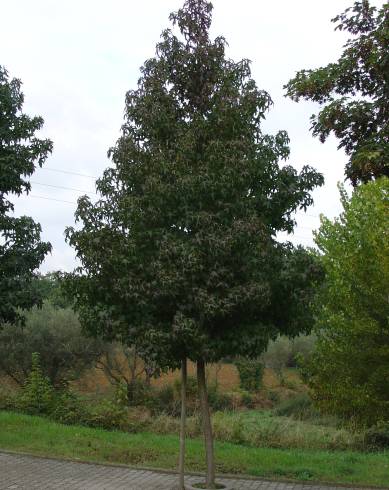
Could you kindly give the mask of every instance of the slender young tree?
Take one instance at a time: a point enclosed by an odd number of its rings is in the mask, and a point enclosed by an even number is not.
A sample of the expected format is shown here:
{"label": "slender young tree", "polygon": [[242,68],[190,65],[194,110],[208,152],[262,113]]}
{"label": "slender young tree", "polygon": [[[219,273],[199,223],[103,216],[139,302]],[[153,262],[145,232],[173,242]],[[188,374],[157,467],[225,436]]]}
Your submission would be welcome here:
{"label": "slender young tree", "polygon": [[[212,5],[204,0],[187,0],[179,11],[170,16],[174,28],[164,31],[155,56],[143,64],[137,89],[127,92],[124,124],[121,136],[109,153],[114,163],[96,184],[102,199],[93,205],[87,197],[80,198],[76,215],[81,227],[67,230],[68,241],[76,250],[82,265],[69,279],[83,324],[97,334],[131,339],[145,358],[162,367],[175,368],[182,365],[184,387],[186,358],[196,363],[205,441],[207,469],[206,487],[215,488],[213,441],[205,377],[205,365],[230,355],[258,356],[270,339],[281,333],[292,335],[310,327],[309,305],[312,297],[312,286],[320,274],[313,259],[305,250],[275,240],[279,231],[293,232],[293,213],[300,208],[306,209],[312,202],[310,191],[324,181],[321,175],[305,166],[299,175],[293,167],[278,163],[289,156],[288,137],[284,130],[273,136],[263,134],[260,124],[272,103],[269,94],[258,89],[250,74],[250,63],[246,60],[235,62],[225,56],[225,38],[210,39]],[[184,446],[185,391],[183,387],[183,414],[181,450]],[[179,468],[184,468],[182,451]]]}
{"label": "slender young tree", "polygon": [[15,322],[22,319],[18,309],[26,309],[40,302],[40,295],[32,283],[35,276],[35,270],[39,267],[45,256],[51,249],[50,244],[41,241],[40,235],[41,229],[40,224],[34,222],[30,217],[24,216],[17,218],[12,216],[14,206],[9,199],[9,195],[19,195],[30,190],[30,184],[28,180],[38,166],[42,166],[52,148],[52,141],[39,139],[34,135],[43,125],[43,119],[39,117],[30,117],[22,113],[24,97],[21,91],[21,82],[17,79],[10,79],[6,70],[0,65],[0,325],[5,322]]}
{"label": "slender young tree", "polygon": [[320,258],[326,274],[326,279],[318,295],[316,327],[318,338],[312,357],[304,364],[312,397],[322,411],[341,417],[353,425],[368,426],[380,422],[389,422],[389,241],[389,178],[382,177],[376,181],[357,187],[350,198],[341,187],[342,214],[332,221],[323,217],[315,240],[322,254]]}

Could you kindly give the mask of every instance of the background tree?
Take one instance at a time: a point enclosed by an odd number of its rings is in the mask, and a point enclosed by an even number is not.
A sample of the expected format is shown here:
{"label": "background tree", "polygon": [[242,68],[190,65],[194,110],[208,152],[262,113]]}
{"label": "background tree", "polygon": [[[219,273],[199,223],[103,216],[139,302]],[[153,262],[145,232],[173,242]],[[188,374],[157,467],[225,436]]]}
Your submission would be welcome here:
{"label": "background tree", "polygon": [[124,385],[126,388],[127,397],[128,402],[133,402],[135,396],[138,382],[149,387],[151,382],[151,378],[158,375],[159,371],[153,366],[148,364],[139,357],[135,346],[129,346],[119,342],[105,343],[104,351],[96,363],[96,368],[100,369],[106,376],[110,383],[115,386]]}
{"label": "background tree", "polygon": [[379,420],[389,420],[388,408],[389,400],[389,263],[389,178],[381,178],[376,181],[357,188],[350,199],[342,189],[342,203],[345,211],[332,222],[324,217],[315,241],[323,254],[321,260],[326,273],[326,282],[320,294],[317,327],[318,340],[316,349],[311,360],[306,368],[313,397],[323,410],[361,423],[372,424]]}
{"label": "background tree", "polygon": [[73,300],[67,295],[62,283],[62,279],[63,273],[59,271],[49,272],[44,274],[38,273],[35,276],[32,282],[32,287],[38,296],[45,300],[53,306],[57,308],[71,308],[72,306]]}
{"label": "background tree", "polygon": [[26,309],[38,303],[40,299],[31,284],[35,271],[51,248],[50,244],[40,241],[41,227],[30,218],[25,216],[16,218],[9,215],[14,209],[13,205],[9,200],[9,194],[19,195],[30,190],[30,184],[28,180],[37,166],[42,166],[52,148],[51,140],[42,140],[35,137],[35,132],[43,127],[43,119],[39,117],[30,117],[22,113],[24,98],[20,90],[21,82],[16,79],[9,79],[7,71],[0,65],[0,325],[5,321],[14,322],[20,319],[18,308]]}
{"label": "background tree", "polygon": [[178,32],[164,30],[154,58],[145,61],[137,89],[127,93],[124,125],[118,143],[109,152],[114,164],[96,184],[102,198],[93,205],[87,196],[79,200],[76,217],[81,223],[80,229],[69,228],[66,233],[70,244],[75,247],[82,266],[70,277],[69,287],[73,292],[82,323],[93,333],[128,341],[158,366],[174,368],[182,364],[184,376],[187,357],[197,363],[198,386],[206,446],[207,468],[207,488],[214,488],[215,473],[212,436],[205,378],[205,364],[232,355],[257,356],[280,331],[291,336],[311,326],[307,309],[318,270],[312,257],[302,249],[276,240],[278,231],[292,232],[294,225],[293,213],[300,208],[306,209],[312,202],[310,191],[324,179],[312,169],[305,166],[299,175],[291,166],[280,166],[279,161],[289,156],[288,135],[282,131],[272,137],[261,132],[260,124],[272,102],[268,93],[257,88],[250,74],[250,63],[246,60],[235,62],[225,57],[225,38],[209,39],[212,5],[204,0],[187,0],[183,8],[170,17]]}
{"label": "background tree", "polygon": [[8,376],[20,386],[24,385],[31,370],[32,353],[38,353],[42,368],[52,385],[60,387],[72,380],[78,379],[84,370],[92,366],[108,348],[101,340],[86,337],[83,333],[76,314],[69,308],[57,308],[46,301],[41,308],[34,308],[24,313],[25,319],[25,326],[5,324],[0,332],[0,374]]}
{"label": "background tree", "polygon": [[355,185],[366,182],[380,176],[389,176],[389,35],[388,31],[389,17],[389,5],[386,1],[380,9],[369,5],[369,0],[358,0],[353,6],[332,20],[336,25],[337,30],[349,32],[352,36],[344,47],[344,52],[337,62],[317,69],[300,71],[286,86],[288,96],[297,102],[301,98],[314,101],[324,106],[318,114],[311,117],[313,135],[318,137],[323,143],[332,132],[340,141],[338,148],[343,148],[349,157],[345,172],[347,178]]}

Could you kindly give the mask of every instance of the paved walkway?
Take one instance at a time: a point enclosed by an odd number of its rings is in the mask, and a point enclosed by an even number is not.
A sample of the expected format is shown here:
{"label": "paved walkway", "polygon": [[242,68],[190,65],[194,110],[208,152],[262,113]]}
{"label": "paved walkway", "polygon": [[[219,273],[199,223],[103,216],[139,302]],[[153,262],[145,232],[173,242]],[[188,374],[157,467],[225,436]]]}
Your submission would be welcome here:
{"label": "paved walkway", "polygon": [[[0,453],[0,490],[22,489],[27,490],[33,489],[46,490],[120,490],[171,490],[175,485],[177,479],[176,475],[171,474],[109,466],[62,461],[32,457],[23,455],[16,455],[5,453]],[[236,490],[332,490],[339,489],[342,487],[309,486],[309,485],[233,479],[227,480],[219,479],[220,483],[227,482]],[[192,483],[199,481],[199,477],[189,477],[187,482]]]}

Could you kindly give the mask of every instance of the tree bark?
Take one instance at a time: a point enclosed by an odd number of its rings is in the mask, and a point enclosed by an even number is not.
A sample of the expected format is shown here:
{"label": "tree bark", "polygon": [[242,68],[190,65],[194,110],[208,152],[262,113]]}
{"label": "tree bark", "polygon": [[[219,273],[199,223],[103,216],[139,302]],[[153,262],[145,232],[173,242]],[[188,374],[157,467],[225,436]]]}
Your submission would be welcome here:
{"label": "tree bark", "polygon": [[214,457],[213,436],[207,392],[205,370],[205,364],[204,360],[199,360],[197,363],[197,371],[198,391],[201,410],[204,437],[206,454],[206,464],[207,468],[206,479],[206,486],[208,489],[212,489],[216,488],[215,483],[215,468]]}
{"label": "tree bark", "polygon": [[185,490],[185,481],[184,483],[185,474],[184,469],[185,471],[185,447],[186,425],[186,402],[187,380],[187,360],[186,358],[182,360],[182,365],[181,369],[182,373],[181,388],[181,411],[180,434],[180,442],[179,465],[179,483],[178,490]]}

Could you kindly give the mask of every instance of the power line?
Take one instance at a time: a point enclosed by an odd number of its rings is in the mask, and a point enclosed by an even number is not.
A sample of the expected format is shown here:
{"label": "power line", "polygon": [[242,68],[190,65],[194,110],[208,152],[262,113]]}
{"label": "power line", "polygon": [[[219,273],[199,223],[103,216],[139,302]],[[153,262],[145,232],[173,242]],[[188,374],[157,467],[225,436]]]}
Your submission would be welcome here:
{"label": "power line", "polygon": [[59,169],[50,168],[46,167],[42,167],[41,170],[45,170],[48,171],[61,173],[65,174],[74,175],[82,177],[89,178],[96,180],[98,177],[80,173]]}
{"label": "power line", "polygon": [[54,185],[52,184],[48,184],[31,181],[30,181],[32,184],[37,185],[55,188],[74,191],[79,192],[90,194],[95,194],[96,196],[96,192],[92,191],[88,191],[70,187]]}
{"label": "power line", "polygon": [[29,197],[33,197],[34,198],[47,200],[64,203],[75,205],[77,205],[77,203],[72,201],[68,201],[60,199],[53,198],[44,196],[40,196],[32,194],[29,194]]}

